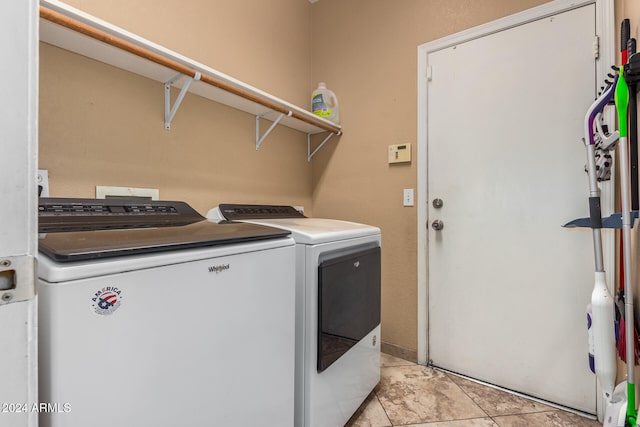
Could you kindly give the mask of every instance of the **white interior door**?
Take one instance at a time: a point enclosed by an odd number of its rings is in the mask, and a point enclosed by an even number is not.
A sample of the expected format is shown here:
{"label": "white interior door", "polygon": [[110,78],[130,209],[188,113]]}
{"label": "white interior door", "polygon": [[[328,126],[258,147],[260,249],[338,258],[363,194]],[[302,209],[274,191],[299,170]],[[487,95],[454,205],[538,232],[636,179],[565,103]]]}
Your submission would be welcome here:
{"label": "white interior door", "polygon": [[0,425],[4,427],[37,426],[37,413],[32,406],[37,403],[36,372],[36,304],[34,296],[34,261],[36,250],[37,201],[36,188],[37,146],[37,109],[38,1],[11,0],[3,1],[0,16],[0,52],[4,53],[0,64],[0,98],[4,104],[0,118],[0,211],[1,226],[0,231]]}
{"label": "white interior door", "polygon": [[[429,358],[434,365],[503,387],[591,413],[596,411],[596,378],[588,369],[585,309],[593,286],[593,252],[590,232],[562,229],[561,225],[575,218],[587,216],[588,183],[584,172],[585,150],[581,142],[583,117],[595,95],[596,83],[593,44],[595,33],[595,6],[591,4],[430,53],[426,59],[432,75],[427,87],[428,141],[427,165],[428,221],[441,220],[445,227],[439,231],[428,228]],[[433,208],[432,199],[442,199],[443,207]]]}

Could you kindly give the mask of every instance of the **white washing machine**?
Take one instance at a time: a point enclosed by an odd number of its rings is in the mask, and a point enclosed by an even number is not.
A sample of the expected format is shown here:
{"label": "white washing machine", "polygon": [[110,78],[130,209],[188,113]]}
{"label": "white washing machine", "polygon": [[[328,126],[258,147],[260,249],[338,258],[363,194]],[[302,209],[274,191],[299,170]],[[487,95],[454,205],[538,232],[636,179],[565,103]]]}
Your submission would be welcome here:
{"label": "white washing machine", "polygon": [[294,350],[295,246],[287,231],[253,224],[213,224],[182,202],[146,202],[121,200],[41,199],[39,207],[39,381],[40,416],[41,427],[244,426],[292,426],[294,422]]}
{"label": "white washing machine", "polygon": [[345,424],[380,380],[380,289],[381,279],[380,260],[381,234],[379,228],[351,222],[327,219],[307,218],[291,206],[221,205],[209,211],[207,216],[212,220],[242,221],[281,228],[290,232],[296,243],[296,364],[295,425],[299,427],[339,427]]}

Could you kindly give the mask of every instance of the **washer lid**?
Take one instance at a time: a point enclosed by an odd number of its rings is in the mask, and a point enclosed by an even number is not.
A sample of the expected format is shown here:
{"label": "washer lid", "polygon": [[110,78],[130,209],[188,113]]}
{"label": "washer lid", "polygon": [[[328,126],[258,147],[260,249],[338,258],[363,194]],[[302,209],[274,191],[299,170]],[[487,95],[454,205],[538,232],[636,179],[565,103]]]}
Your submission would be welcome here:
{"label": "washer lid", "polygon": [[289,231],[255,224],[226,222],[214,223],[206,220],[184,202],[161,202],[122,200],[63,199],[41,199],[39,206],[39,251],[58,262],[66,262],[203,247],[277,238],[289,235]]}
{"label": "washer lid", "polygon": [[53,259],[59,262],[66,262],[169,251],[181,249],[197,248],[246,242],[283,237],[289,235],[289,231],[254,224],[242,223],[234,223],[218,224],[203,220],[202,221],[182,226],[151,228],[119,229],[90,231],[51,233],[41,234],[39,241],[39,251]]}
{"label": "washer lid", "polygon": [[211,209],[206,216],[211,220],[219,220],[223,219],[247,222],[254,224],[277,227],[291,232],[291,235],[297,243],[306,244],[317,244],[380,234],[380,228],[352,222],[332,219],[310,218],[305,217],[292,207],[288,206],[222,204],[218,207]]}
{"label": "washer lid", "polygon": [[298,243],[309,245],[376,235],[380,235],[380,228],[368,225],[334,219],[308,218],[291,206],[265,205],[220,204],[219,206],[210,210],[206,217],[213,221],[225,220],[240,221],[281,228],[291,232],[291,237]]}
{"label": "washer lid", "polygon": [[286,219],[266,219],[262,220],[258,219],[250,221],[251,223],[281,228],[290,232],[296,243],[309,244],[317,244],[369,236],[376,235],[380,235],[380,229],[372,226],[351,222],[331,219],[311,218],[288,218]]}

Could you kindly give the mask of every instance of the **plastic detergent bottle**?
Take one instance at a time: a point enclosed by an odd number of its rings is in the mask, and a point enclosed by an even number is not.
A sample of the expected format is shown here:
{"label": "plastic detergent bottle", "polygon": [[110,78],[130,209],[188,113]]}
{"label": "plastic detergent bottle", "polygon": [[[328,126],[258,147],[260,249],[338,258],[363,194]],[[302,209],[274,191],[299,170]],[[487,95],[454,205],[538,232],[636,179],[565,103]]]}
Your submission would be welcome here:
{"label": "plastic detergent bottle", "polygon": [[312,113],[318,116],[329,120],[336,124],[340,124],[338,101],[333,91],[329,90],[324,82],[320,82],[317,89],[312,94]]}

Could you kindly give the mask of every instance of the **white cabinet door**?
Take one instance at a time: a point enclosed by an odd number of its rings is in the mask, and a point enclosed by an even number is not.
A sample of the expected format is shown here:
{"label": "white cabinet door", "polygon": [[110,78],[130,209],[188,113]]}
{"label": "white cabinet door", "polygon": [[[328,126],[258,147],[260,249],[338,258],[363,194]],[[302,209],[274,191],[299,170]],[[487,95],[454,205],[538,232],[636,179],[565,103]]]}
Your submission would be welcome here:
{"label": "white cabinet door", "polygon": [[37,426],[36,327],[36,301],[34,297],[34,261],[37,248],[37,187],[36,183],[37,151],[38,3],[34,0],[8,0],[3,2],[0,17],[0,51],[3,57],[0,63],[0,99],[3,104],[0,115],[0,210],[0,314],[0,425],[7,427]]}
{"label": "white cabinet door", "polygon": [[[596,92],[594,48],[596,7],[592,4],[443,49],[427,55],[432,77],[428,85],[428,212],[429,356],[435,365],[503,387],[591,413],[596,412],[596,380],[588,366],[587,352],[586,309],[593,285],[593,257],[590,231],[563,230],[562,224],[587,214],[588,180],[583,170],[585,155],[581,141],[583,117]],[[438,231],[431,226],[434,220],[441,220],[445,227]],[[432,199],[442,199],[443,207],[434,207]]]}

